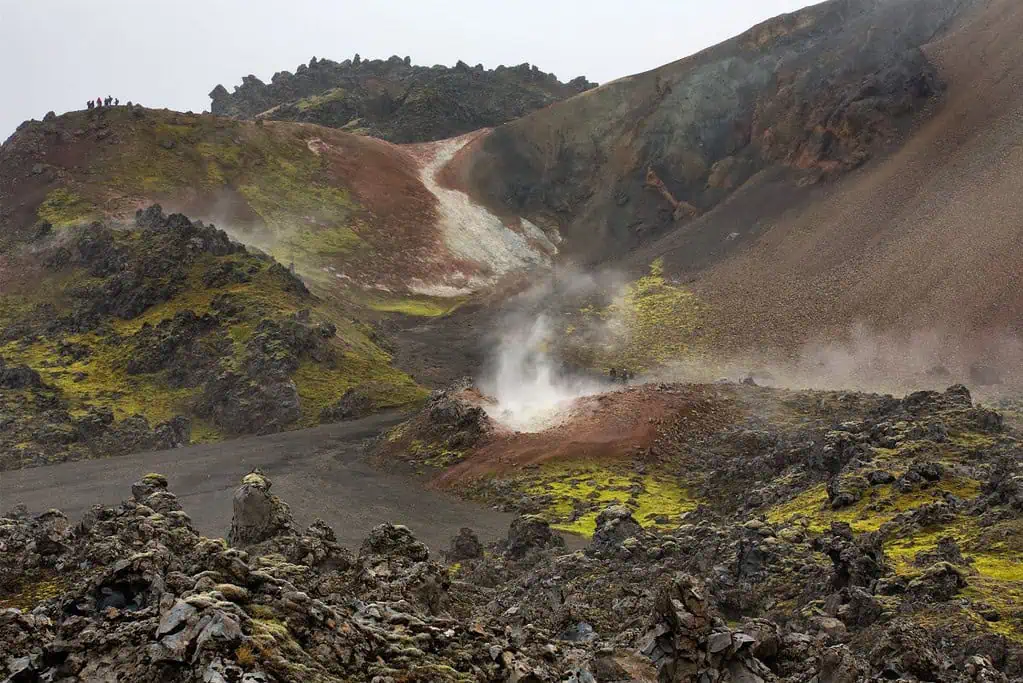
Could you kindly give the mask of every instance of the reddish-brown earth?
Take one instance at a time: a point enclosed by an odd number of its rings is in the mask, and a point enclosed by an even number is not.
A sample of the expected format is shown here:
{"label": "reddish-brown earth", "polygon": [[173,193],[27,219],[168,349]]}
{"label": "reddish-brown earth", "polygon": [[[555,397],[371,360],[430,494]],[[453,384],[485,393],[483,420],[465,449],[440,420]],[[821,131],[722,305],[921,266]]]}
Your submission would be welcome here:
{"label": "reddish-brown earth", "polygon": [[[506,473],[549,461],[621,462],[627,463],[656,449],[656,443],[665,430],[681,430],[689,437],[696,438],[713,433],[734,422],[740,415],[734,402],[723,395],[719,388],[705,385],[643,385],[577,399],[547,428],[531,433],[513,431],[498,425],[483,445],[473,450],[469,458],[444,472],[435,483],[448,487],[486,475]],[[461,398],[487,405],[487,399],[464,392]]]}

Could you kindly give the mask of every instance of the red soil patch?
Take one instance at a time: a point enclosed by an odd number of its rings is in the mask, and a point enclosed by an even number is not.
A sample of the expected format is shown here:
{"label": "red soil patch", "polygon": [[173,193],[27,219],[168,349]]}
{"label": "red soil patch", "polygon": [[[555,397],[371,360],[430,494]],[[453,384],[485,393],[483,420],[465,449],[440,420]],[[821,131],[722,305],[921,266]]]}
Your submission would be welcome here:
{"label": "red soil patch", "polygon": [[419,178],[419,165],[414,157],[397,145],[372,138],[338,133],[330,134],[318,128],[317,132],[330,136],[321,142],[322,153],[328,160],[329,167],[337,185],[349,188],[357,202],[372,214],[376,229],[367,238],[377,246],[392,245],[405,249],[436,246],[437,240],[433,226],[437,218],[437,200],[423,185]]}
{"label": "red soil patch", "polygon": [[735,422],[739,414],[734,404],[711,385],[644,385],[615,392],[580,398],[572,406],[569,417],[557,425],[537,433],[498,431],[468,459],[445,472],[435,482],[441,486],[449,486],[486,475],[499,474],[553,460],[626,461],[648,454],[667,427],[674,434],[682,433],[688,438],[707,436]]}
{"label": "red soil patch", "polygon": [[[423,183],[420,176],[423,167],[433,159],[438,143],[400,146],[383,140],[326,129],[299,123],[321,136],[308,141],[311,152],[325,156],[335,185],[347,188],[363,210],[354,227],[359,236],[374,247],[377,254],[364,276],[381,283],[400,288],[413,278],[429,282],[455,271],[471,274],[479,271],[479,265],[451,256],[437,229],[438,199]],[[354,264],[345,264],[350,269]]]}

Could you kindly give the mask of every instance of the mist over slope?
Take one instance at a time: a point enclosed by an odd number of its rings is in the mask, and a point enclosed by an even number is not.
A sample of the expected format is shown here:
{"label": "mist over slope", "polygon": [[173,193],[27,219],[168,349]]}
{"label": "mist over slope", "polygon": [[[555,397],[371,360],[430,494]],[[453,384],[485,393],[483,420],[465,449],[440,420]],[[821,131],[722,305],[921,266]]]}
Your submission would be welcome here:
{"label": "mist over slope", "polygon": [[[506,272],[549,262],[558,249],[543,232],[519,220],[499,220],[455,188],[441,187],[434,178],[445,161],[472,138],[405,146],[309,124],[237,121],[214,116],[124,107],[73,113],[23,125],[0,150],[0,242],[11,246],[31,236],[40,220],[60,227],[107,217],[122,219],[152,202],[222,226],[240,240],[266,250],[286,264],[292,263],[314,287],[353,289],[399,299],[412,293],[466,294]],[[469,245],[458,232],[475,230]]]}
{"label": "mist over slope", "polygon": [[[781,359],[832,358],[847,364],[870,362],[875,377],[886,377],[901,363],[921,376],[929,369],[967,379],[971,366],[994,363],[1009,374],[1019,357],[1018,322],[1023,302],[1017,283],[1023,252],[1019,247],[1019,130],[1021,44],[1013,38],[1023,19],[1018,3],[964,0],[836,0],[768,21],[725,43],[675,63],[608,84],[493,130],[470,145],[449,172],[496,212],[523,217],[564,237],[563,257],[637,277],[663,256],[665,278],[688,288],[704,305],[699,327],[708,347],[754,366]],[[820,378],[844,382],[855,374],[844,370]]]}

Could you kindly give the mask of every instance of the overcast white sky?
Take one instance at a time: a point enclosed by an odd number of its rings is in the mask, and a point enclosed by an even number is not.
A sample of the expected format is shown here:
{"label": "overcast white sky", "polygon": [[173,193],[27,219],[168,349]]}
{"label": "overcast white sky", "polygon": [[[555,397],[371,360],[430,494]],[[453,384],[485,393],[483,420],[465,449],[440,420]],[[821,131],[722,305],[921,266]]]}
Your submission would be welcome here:
{"label": "overcast white sky", "polygon": [[455,0],[436,2],[417,0],[0,0],[0,141],[7,137],[26,118],[41,118],[47,112],[82,108],[86,99],[109,95],[151,106],[199,112],[209,108],[208,92],[219,82],[232,91],[243,75],[254,74],[267,82],[275,71],[291,71],[314,56],[342,60],[359,52],[364,59],[408,55],[418,64],[482,63],[489,68],[528,62],[565,80],[581,75],[601,83],[671,62],[738,33],[761,20],[814,3],[806,0]]}

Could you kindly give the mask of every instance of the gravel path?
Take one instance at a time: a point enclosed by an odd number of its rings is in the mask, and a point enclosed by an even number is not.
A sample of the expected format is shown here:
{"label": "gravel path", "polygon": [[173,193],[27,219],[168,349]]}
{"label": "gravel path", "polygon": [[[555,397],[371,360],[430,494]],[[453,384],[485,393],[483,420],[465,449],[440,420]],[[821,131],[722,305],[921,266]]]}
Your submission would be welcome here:
{"label": "gravel path", "polygon": [[262,437],[249,437],[221,443],[100,460],[85,461],[0,473],[0,512],[24,503],[34,514],[54,507],[63,510],[75,521],[94,504],[113,505],[130,496],[130,484],[148,472],[161,472],[169,478],[170,486],[200,532],[215,537],[225,536],[230,525],[232,492],[244,474],[258,466],[274,481],[273,491],[289,503],[300,527],[319,517],[331,525],[342,543],[356,548],[372,527],[386,521],[405,524],[436,552],[445,548],[461,526],[473,527],[485,542],[504,536],[512,517],[426,489],[416,478],[374,468],[365,461],[367,440],[400,420],[400,416],[389,413],[351,422]]}

